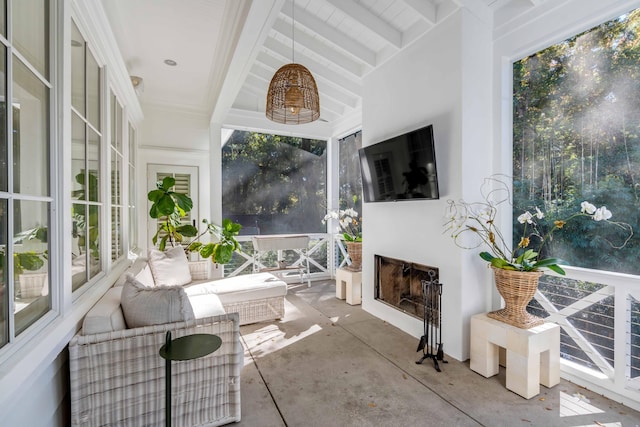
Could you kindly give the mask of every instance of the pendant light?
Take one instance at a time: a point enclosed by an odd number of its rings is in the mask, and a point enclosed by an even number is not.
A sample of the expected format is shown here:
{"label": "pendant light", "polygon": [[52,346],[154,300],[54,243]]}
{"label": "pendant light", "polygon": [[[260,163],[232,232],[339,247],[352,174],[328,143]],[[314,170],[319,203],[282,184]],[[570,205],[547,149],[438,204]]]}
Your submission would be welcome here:
{"label": "pendant light", "polygon": [[285,124],[302,124],[312,122],[318,119],[320,114],[318,90],[314,78],[308,69],[302,65],[295,63],[295,21],[294,14],[295,0],[292,3],[292,63],[286,64],[276,71],[270,83],[267,95],[266,108],[266,117],[275,122]]}

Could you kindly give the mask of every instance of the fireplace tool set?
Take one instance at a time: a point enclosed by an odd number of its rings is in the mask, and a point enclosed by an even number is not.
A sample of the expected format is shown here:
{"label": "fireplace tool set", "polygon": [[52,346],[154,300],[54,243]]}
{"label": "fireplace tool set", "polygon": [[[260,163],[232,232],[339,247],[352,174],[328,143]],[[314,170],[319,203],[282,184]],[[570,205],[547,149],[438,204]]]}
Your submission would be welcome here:
{"label": "fireplace tool set", "polygon": [[[422,364],[425,359],[432,359],[434,364],[435,371],[441,372],[439,362],[448,363],[444,358],[442,338],[442,317],[441,313],[442,285],[435,277],[435,272],[432,270],[428,272],[430,280],[421,280],[422,291],[424,300],[423,335],[420,340],[416,351],[423,351],[423,356],[415,364]],[[436,327],[438,329],[439,337],[436,343]]]}

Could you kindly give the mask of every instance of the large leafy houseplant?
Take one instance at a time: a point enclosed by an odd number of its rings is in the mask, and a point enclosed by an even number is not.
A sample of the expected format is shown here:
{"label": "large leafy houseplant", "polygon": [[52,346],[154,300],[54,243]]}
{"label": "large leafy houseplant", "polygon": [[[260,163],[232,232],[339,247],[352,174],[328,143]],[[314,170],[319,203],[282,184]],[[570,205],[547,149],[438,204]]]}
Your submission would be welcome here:
{"label": "large leafy houseplant", "polygon": [[[163,220],[152,240],[153,244],[158,246],[159,250],[164,250],[167,244],[173,246],[180,243],[184,248],[187,254],[194,252],[199,254],[204,260],[210,258],[213,263],[224,264],[230,261],[234,252],[241,247],[235,238],[242,227],[238,224],[228,219],[224,219],[221,227],[204,219],[205,229],[198,235],[198,229],[193,225],[180,222],[193,208],[193,201],[188,195],[176,192],[172,190],[176,180],[172,177],[166,177],[161,181],[156,182],[156,189],[148,192],[148,198],[152,203],[149,213],[151,218]],[[200,243],[200,238],[207,234],[211,235],[216,241],[208,243]]]}
{"label": "large leafy houseplant", "polygon": [[586,201],[581,203],[580,210],[564,218],[549,221],[552,225],[545,230],[541,226],[541,221],[546,215],[537,207],[527,210],[517,217],[518,222],[523,225],[522,232],[516,245],[509,245],[496,223],[500,205],[506,204],[510,205],[511,195],[508,185],[499,177],[486,178],[480,190],[485,201],[480,202],[448,201],[445,227],[458,247],[466,249],[473,249],[483,246],[489,250],[480,252],[480,257],[498,269],[518,271],[538,271],[545,268],[562,275],[566,273],[559,265],[569,265],[566,261],[553,257],[540,258],[544,245],[552,240],[555,233],[562,230],[569,221],[585,218],[598,222],[607,223],[620,229],[624,235],[620,244],[609,243],[616,249],[623,248],[633,235],[633,231],[630,225],[622,222],[611,221],[612,213],[604,206],[599,208]]}
{"label": "large leafy houseplant", "polygon": [[153,244],[158,246],[161,251],[166,248],[167,242],[172,246],[183,241],[185,237],[195,237],[198,233],[196,227],[190,224],[183,224],[181,221],[193,207],[192,199],[188,195],[176,192],[172,190],[175,184],[175,179],[169,176],[156,183],[156,190],[151,190],[148,194],[148,200],[153,202],[149,212],[150,217],[156,219],[163,219],[156,233],[152,238]]}
{"label": "large leafy houseplant", "polygon": [[242,227],[240,224],[234,222],[229,219],[224,219],[221,226],[211,223],[204,219],[203,222],[206,226],[205,230],[198,236],[198,238],[206,233],[208,233],[216,238],[217,242],[203,243],[196,239],[186,246],[187,253],[192,252],[197,252],[205,259],[210,257],[213,263],[225,264],[231,261],[234,252],[241,247],[235,238],[239,233]]}

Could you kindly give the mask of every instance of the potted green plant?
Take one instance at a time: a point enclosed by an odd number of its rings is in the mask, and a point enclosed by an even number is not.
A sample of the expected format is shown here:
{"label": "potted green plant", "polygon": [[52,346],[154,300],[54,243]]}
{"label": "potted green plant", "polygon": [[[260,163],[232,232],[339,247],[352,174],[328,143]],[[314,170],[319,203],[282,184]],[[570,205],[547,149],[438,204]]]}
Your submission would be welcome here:
{"label": "potted green plant", "polygon": [[[347,252],[351,260],[351,265],[347,268],[352,271],[361,271],[362,253],[362,238],[361,223],[362,219],[356,210],[352,208],[341,210],[337,210],[329,211],[324,217],[322,221],[323,224],[332,219],[338,221],[338,230],[347,247]],[[353,196],[354,205],[357,200],[357,196]]]}
{"label": "potted green plant", "polygon": [[[47,272],[36,272],[44,266],[45,262],[48,258],[48,252],[45,250],[41,252],[33,251],[14,252],[13,257],[13,267],[14,277],[18,279],[19,287],[16,286],[16,292],[20,291],[20,296],[24,298],[29,298],[41,295],[42,289],[47,277]],[[16,236],[13,241],[14,245],[22,242],[26,240],[38,240],[43,243],[47,243],[47,227],[36,227],[35,228],[23,231]],[[0,250],[0,270],[3,270],[5,266],[5,251],[2,247]]]}
{"label": "potted green plant", "polygon": [[609,242],[612,248],[621,249],[628,243],[633,234],[633,230],[629,224],[610,220],[612,214],[604,205],[599,208],[587,201],[581,202],[579,210],[565,217],[553,220],[547,218],[548,227],[542,227],[542,221],[547,215],[537,207],[525,211],[516,218],[522,226],[522,232],[516,244],[510,245],[498,225],[497,218],[501,205],[506,204],[510,207],[511,195],[508,184],[499,177],[486,178],[481,190],[484,200],[479,202],[448,201],[445,227],[458,247],[465,249],[484,247],[489,250],[478,253],[480,257],[489,263],[494,272],[496,287],[505,301],[505,308],[488,313],[488,316],[520,328],[526,329],[541,324],[543,320],[528,313],[526,307],[533,297],[538,285],[538,279],[548,269],[560,275],[566,274],[560,265],[568,265],[568,262],[554,257],[543,257],[543,246],[552,240],[555,232],[561,233],[569,221],[580,219],[589,219],[596,222],[610,224],[620,230],[621,243],[616,244]]}
{"label": "potted green plant", "polygon": [[[206,218],[202,221],[205,225],[205,229],[198,235],[198,229],[190,224],[183,224],[180,219],[187,215],[193,207],[193,201],[188,195],[172,191],[175,181],[173,177],[166,177],[161,181],[156,182],[156,189],[148,192],[148,198],[152,203],[149,214],[154,219],[165,218],[151,240],[161,251],[166,248],[167,243],[171,245],[182,244],[186,253],[197,253],[204,259],[210,259],[213,264],[226,264],[231,260],[233,253],[241,247],[235,238],[243,226],[228,219],[224,219],[221,226],[210,222]],[[207,234],[211,235],[214,241],[207,243],[200,242],[200,238]],[[185,237],[194,238],[190,240]]]}

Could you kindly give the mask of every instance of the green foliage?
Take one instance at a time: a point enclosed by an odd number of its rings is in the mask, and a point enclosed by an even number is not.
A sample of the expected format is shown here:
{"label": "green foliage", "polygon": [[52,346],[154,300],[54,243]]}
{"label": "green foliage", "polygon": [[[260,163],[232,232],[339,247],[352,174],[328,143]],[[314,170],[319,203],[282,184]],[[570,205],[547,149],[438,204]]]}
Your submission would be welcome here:
{"label": "green foliage", "polygon": [[[640,103],[636,94],[640,89],[640,9],[624,15],[521,60],[513,63],[513,190],[514,236],[519,236],[524,226],[515,222],[515,216],[528,206],[539,206],[556,217],[563,217],[572,212],[585,200],[612,208],[614,219],[626,222],[636,230],[640,225]],[[541,253],[542,257],[561,257],[576,266],[635,274],[639,274],[640,237],[634,235],[623,250],[612,251],[610,243],[620,239],[622,231],[615,228],[606,233],[591,221],[580,221],[568,225],[566,230],[547,244]],[[549,230],[553,223],[540,224],[541,229]]]}
{"label": "green foliage", "polygon": [[[89,245],[89,250],[94,258],[99,258],[99,214],[98,207],[94,205],[74,204],[72,207],[72,219],[74,224],[73,231],[73,237],[78,239],[78,244],[80,248],[85,248],[88,240]],[[80,173],[75,176],[76,182],[81,185],[80,189],[72,191],[72,196],[80,200],[94,201],[98,201],[99,187],[98,177],[92,172],[87,173],[83,168]]]}
{"label": "green foliage", "polygon": [[[197,251],[203,259],[211,258],[214,263],[224,264],[230,261],[234,252],[241,247],[235,238],[239,233],[242,226],[228,219],[224,219],[221,226],[211,223],[206,219],[202,219],[206,229],[199,234],[197,228],[189,224],[182,224],[180,219],[187,215],[193,207],[193,201],[188,195],[171,190],[175,184],[175,179],[171,177],[166,177],[161,181],[156,182],[156,189],[148,192],[148,199],[153,202],[149,213],[150,217],[156,219],[165,217],[158,230],[152,239],[153,244],[158,246],[160,250],[165,250],[167,244],[184,244],[186,254]],[[207,233],[217,240],[211,243],[203,243],[198,240]],[[190,241],[186,240],[187,237],[195,237]]]}
{"label": "green foliage", "polygon": [[[22,274],[25,270],[34,271],[38,270],[44,266],[44,262],[48,259],[48,253],[46,250],[43,252],[28,251],[22,252],[17,252],[13,254],[14,263],[13,266],[15,275]],[[47,242],[47,227],[35,227],[17,234],[13,240],[14,244],[22,242],[26,240],[32,240],[37,239],[43,243]],[[4,270],[6,257],[4,247],[0,249],[0,270]]]}
{"label": "green foliage", "polygon": [[[193,207],[192,199],[187,195],[170,190],[175,184],[175,179],[169,176],[156,183],[157,189],[149,191],[148,198],[152,203],[149,213],[150,217],[156,219],[165,217],[156,233],[152,238],[153,245],[158,245],[160,250],[164,250],[168,241],[172,246],[176,243],[182,243],[185,237],[195,237],[198,233],[197,228],[189,224],[182,224],[181,220]],[[162,234],[163,235],[158,242],[158,237]]]}
{"label": "green foliage", "polygon": [[214,237],[218,241],[205,244],[198,241],[193,242],[186,247],[187,252],[198,252],[203,259],[211,258],[212,263],[225,264],[231,261],[233,254],[236,250],[240,249],[240,245],[235,238],[239,233],[242,227],[240,224],[234,222],[229,219],[224,219],[221,226],[215,225],[204,218],[203,222],[206,226],[206,230],[201,234],[208,233]]}
{"label": "green foliage", "polygon": [[235,130],[222,149],[222,204],[224,217],[251,216],[255,218],[259,217],[261,222],[261,232],[269,234],[304,232],[323,232],[321,220],[325,212],[323,208],[326,204],[326,141],[287,136],[274,135]]}

